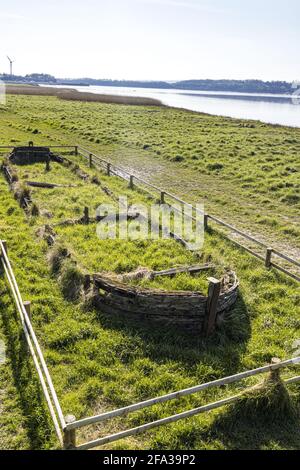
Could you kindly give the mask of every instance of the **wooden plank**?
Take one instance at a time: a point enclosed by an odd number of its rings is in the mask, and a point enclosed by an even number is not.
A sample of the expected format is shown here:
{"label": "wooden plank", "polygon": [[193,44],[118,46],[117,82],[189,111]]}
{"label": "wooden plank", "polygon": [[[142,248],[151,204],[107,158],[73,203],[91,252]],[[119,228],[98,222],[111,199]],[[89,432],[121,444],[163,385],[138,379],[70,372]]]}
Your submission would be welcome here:
{"label": "wooden plank", "polygon": [[292,264],[296,265],[296,266],[300,267],[300,262],[299,262],[292,258],[280,252],[275,249],[273,249],[273,253],[277,256]]}
{"label": "wooden plank", "polygon": [[234,402],[240,398],[241,394],[234,396],[221,400],[220,401],[203,406],[161,419],[152,422],[124,431],[111,435],[80,445],[75,448],[78,450],[87,450],[93,448],[122,439],[130,436],[139,434],[147,431],[154,428],[171,423],[206,412],[216,409]]}
{"label": "wooden plank", "polygon": [[107,412],[94,416],[88,418],[84,418],[75,422],[70,425],[66,425],[67,429],[79,428],[105,421],[119,416],[123,416],[136,411],[161,403],[187,396],[209,389],[209,388],[222,386],[238,382],[244,379],[269,372],[275,369],[280,369],[293,366],[300,364],[300,357],[298,357],[276,364],[272,364],[243,372],[230,376],[193,387],[168,394],[141,402],[122,408]]}
{"label": "wooden plank", "polygon": [[214,267],[214,265],[210,264],[205,264],[207,265],[199,266],[183,267],[177,268],[173,268],[168,270],[158,271],[153,272],[152,275],[153,277],[162,276],[171,276],[182,273],[187,273],[194,274],[210,269]]}
{"label": "wooden plank", "polygon": [[2,249],[2,255],[3,253],[2,261],[15,301],[20,314],[24,330],[28,331],[30,337],[36,350],[37,356],[40,362],[42,370],[45,376],[50,392],[51,396],[57,412],[61,426],[64,429],[66,425],[64,418],[53,383],[40,346],[30,320],[24,307],[23,302],[17,282],[14,274],[8,257],[6,253],[3,249],[3,244],[0,240],[0,246]]}
{"label": "wooden plank", "polygon": [[[66,429],[64,431],[63,442],[63,446],[65,450],[71,450],[75,448],[76,446],[76,432],[75,428],[70,430]],[[73,415],[68,415],[65,417],[65,421],[67,425],[75,422],[77,418]]]}

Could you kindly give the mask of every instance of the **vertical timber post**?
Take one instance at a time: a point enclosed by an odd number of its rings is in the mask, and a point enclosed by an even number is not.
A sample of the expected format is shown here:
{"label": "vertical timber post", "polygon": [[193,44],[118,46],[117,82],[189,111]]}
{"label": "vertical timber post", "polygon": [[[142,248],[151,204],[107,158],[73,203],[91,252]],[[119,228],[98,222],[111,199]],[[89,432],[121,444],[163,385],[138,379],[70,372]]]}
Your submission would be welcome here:
{"label": "vertical timber post", "polygon": [[48,157],[46,161],[46,166],[45,170],[48,172],[49,172],[51,168],[50,167],[50,158]]}
{"label": "vertical timber post", "polygon": [[272,266],[272,256],[273,250],[272,248],[268,248],[266,253],[266,257],[265,264],[266,268],[270,269]]}
{"label": "vertical timber post", "polygon": [[93,164],[93,155],[91,154],[89,154],[89,167],[92,168]]}
{"label": "vertical timber post", "polygon": [[161,204],[165,204],[165,192],[161,192],[160,198],[160,202]]}
{"label": "vertical timber post", "polygon": [[134,188],[134,177],[135,176],[131,175],[130,176],[129,188],[132,189]]}
{"label": "vertical timber post", "polygon": [[207,309],[206,313],[207,315],[206,329],[205,333],[207,337],[214,331],[216,323],[217,313],[218,300],[220,295],[221,287],[221,281],[214,278],[208,278],[209,284],[208,292]]}
{"label": "vertical timber post", "polygon": [[107,175],[110,176],[111,174],[111,165],[109,162],[107,165]]}
{"label": "vertical timber post", "polygon": [[85,224],[88,224],[89,222],[89,209],[90,208],[86,207],[84,209],[84,215],[83,219]]}
{"label": "vertical timber post", "polygon": [[[278,368],[279,369],[274,369],[270,371],[270,379],[274,381],[280,381],[280,369]],[[282,361],[278,358],[274,358],[276,357],[272,358],[271,363],[272,365],[276,365],[280,363]]]}
{"label": "vertical timber post", "polygon": [[75,156],[78,156],[78,146],[75,146],[74,148],[75,152]]}
{"label": "vertical timber post", "polygon": [[[74,429],[69,430],[65,429],[64,432],[64,440],[63,438],[64,444],[64,449],[67,450],[71,450],[75,448],[76,446],[76,430]],[[76,417],[72,415],[68,415],[65,417],[65,421],[67,425],[72,423],[76,421]]]}
{"label": "vertical timber post", "polygon": [[207,231],[208,229],[208,218],[209,218],[208,214],[205,213],[204,216],[204,230]]}

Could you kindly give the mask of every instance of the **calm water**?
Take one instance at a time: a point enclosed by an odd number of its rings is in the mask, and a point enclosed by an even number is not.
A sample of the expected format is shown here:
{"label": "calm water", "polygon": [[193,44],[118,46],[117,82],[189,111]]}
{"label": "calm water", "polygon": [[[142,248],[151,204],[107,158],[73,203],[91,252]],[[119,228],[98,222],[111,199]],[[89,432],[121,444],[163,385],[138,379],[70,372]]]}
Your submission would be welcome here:
{"label": "calm water", "polygon": [[296,127],[300,127],[300,96],[252,94],[217,92],[204,92],[184,90],[136,88],[99,86],[81,87],[71,86],[79,91],[101,94],[110,94],[127,96],[148,97],[158,99],[164,104],[169,106],[183,108],[195,111],[216,115],[258,120],[268,123],[285,125]]}

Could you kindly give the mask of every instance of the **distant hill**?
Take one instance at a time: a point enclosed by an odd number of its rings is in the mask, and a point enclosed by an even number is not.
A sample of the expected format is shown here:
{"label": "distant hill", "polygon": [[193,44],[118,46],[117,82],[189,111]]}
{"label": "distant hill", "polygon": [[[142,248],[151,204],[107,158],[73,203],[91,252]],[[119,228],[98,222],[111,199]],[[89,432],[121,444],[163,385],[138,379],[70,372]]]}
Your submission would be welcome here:
{"label": "distant hill", "polygon": [[66,78],[56,78],[52,75],[46,74],[33,73],[25,76],[18,76],[0,75],[0,79],[11,82],[20,83],[39,83],[80,86],[110,86],[121,87],[167,89],[176,89],[198,91],[238,92],[243,93],[260,93],[283,94],[290,94],[294,91],[292,87],[292,83],[281,81],[276,81],[266,82],[259,80],[187,80],[174,82],[158,81],[113,80],[107,79],[78,78],[74,79]]}
{"label": "distant hill", "polygon": [[266,82],[258,80],[191,80],[187,81],[182,81],[178,82],[173,86],[176,88],[204,91],[238,92],[245,93],[280,93],[284,94],[293,92],[292,83],[282,82],[283,81]]}
{"label": "distant hill", "polygon": [[258,80],[189,80],[173,82],[157,81],[144,81],[122,80],[92,79],[88,78],[82,78],[78,79],[57,79],[57,83],[61,83],[65,84],[74,85],[79,82],[84,85],[105,86],[130,87],[137,88],[151,88],[174,89],[205,91],[233,92],[250,93],[271,93],[288,94],[293,92],[292,83],[280,81],[266,82]]}

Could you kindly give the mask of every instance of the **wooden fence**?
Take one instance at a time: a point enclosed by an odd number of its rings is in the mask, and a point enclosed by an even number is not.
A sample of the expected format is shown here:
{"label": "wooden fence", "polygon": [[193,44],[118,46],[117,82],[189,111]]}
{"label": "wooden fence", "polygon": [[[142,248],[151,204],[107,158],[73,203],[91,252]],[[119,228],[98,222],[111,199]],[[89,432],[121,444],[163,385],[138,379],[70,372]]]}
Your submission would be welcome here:
{"label": "wooden fence", "polygon": [[[300,261],[294,259],[290,256],[285,254],[250,235],[238,229],[232,225],[210,214],[203,214],[205,228],[208,228],[209,221],[217,225],[226,229],[247,241],[252,243],[258,247],[264,253],[258,253],[251,248],[230,237],[228,237],[231,242],[240,248],[262,261],[268,269],[274,268],[295,280],[300,282]],[[46,145],[47,148],[54,149],[68,149],[73,151],[75,155],[81,155],[88,161],[90,168],[94,165],[99,167],[109,175],[117,176],[128,182],[130,188],[132,189],[137,185],[153,197],[159,196],[159,199],[162,204],[166,203],[176,211],[177,209],[171,201],[172,201],[193,209],[192,205],[184,201],[178,197],[154,185],[135,175],[131,174],[123,168],[114,164],[79,145]],[[15,148],[15,146],[0,146],[0,151],[9,150]],[[282,265],[278,262],[275,262],[274,257],[286,264]],[[293,267],[294,273],[289,269]],[[286,266],[290,267],[287,270]]]}
{"label": "wooden fence", "polygon": [[[37,372],[44,397],[47,403],[57,436],[61,446],[65,449],[74,449],[85,450],[101,446],[130,436],[139,434],[160,426],[165,425],[225,406],[234,402],[240,398],[241,394],[236,395],[190,410],[154,421],[123,431],[81,444],[76,445],[76,430],[84,427],[101,423],[114,418],[124,416],[128,414],[148,407],[195,394],[214,387],[220,387],[241,381],[247,378],[267,373],[279,375],[280,369],[291,368],[300,364],[300,356],[282,362],[278,359],[273,360],[272,364],[192,387],[171,393],[97,415],[78,420],[73,416],[69,415],[64,417],[49,371],[31,321],[31,303],[23,301],[8,255],[6,242],[0,240],[0,259],[17,309],[28,346],[31,355]],[[283,381],[288,385],[300,382],[300,376],[296,376]]]}
{"label": "wooden fence", "polygon": [[8,281],[9,285],[21,322],[30,353],[32,357],[36,370],[38,374],[43,393],[47,403],[54,426],[58,438],[61,445],[63,445],[63,434],[62,430],[65,429],[66,424],[49,371],[46,364],[42,351],[31,323],[31,305],[29,301],[24,302],[21,296],[20,292],[7,252],[7,246],[6,241],[0,241],[1,255],[1,262]]}
{"label": "wooden fence", "polygon": [[[206,229],[210,221],[229,230],[245,240],[254,244],[262,250],[265,254],[260,254],[236,240],[229,238],[231,242],[262,261],[268,269],[274,268],[299,282],[300,282],[300,262],[274,248],[271,247],[252,236],[238,229],[232,225],[210,214],[204,214],[204,224]],[[109,175],[115,175],[128,182],[131,189],[138,186],[154,197],[159,197],[161,204],[167,204],[176,211],[177,209],[171,201],[172,201],[190,208],[194,209],[192,205],[165,190],[158,187],[150,183],[139,177],[129,173],[124,169],[114,164],[107,160],[100,157],[88,150],[78,145],[77,150],[78,154],[88,160],[90,168],[94,165],[99,167]],[[283,261],[289,266],[297,270],[297,272],[292,272],[284,266],[279,264],[273,260],[275,256]]]}

